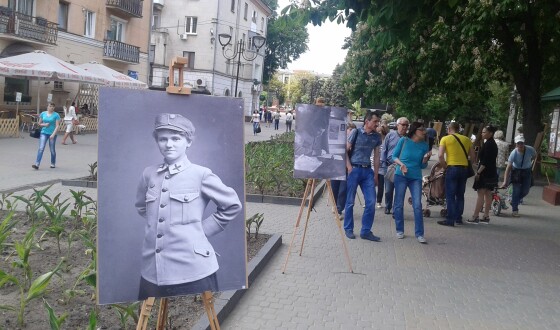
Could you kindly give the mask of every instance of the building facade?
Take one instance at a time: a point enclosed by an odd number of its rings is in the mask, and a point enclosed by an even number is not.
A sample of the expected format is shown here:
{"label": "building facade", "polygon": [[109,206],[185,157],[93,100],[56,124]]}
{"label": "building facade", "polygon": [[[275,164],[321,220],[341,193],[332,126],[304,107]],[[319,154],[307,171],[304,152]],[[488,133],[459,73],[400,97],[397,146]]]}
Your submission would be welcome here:
{"label": "building facade", "polygon": [[[273,13],[261,0],[215,0],[211,1],[189,0],[180,1],[162,0],[153,0],[153,9],[149,56],[150,67],[149,86],[157,89],[166,87],[169,81],[169,64],[174,57],[187,57],[188,63],[184,75],[184,84],[190,86],[196,91],[218,96],[235,96],[244,98],[245,115],[258,108],[262,77],[264,56],[264,46],[256,53],[254,45],[255,36],[266,37],[268,17]],[[250,61],[238,56],[231,59],[226,58],[220,42],[219,34],[229,35],[231,39],[229,45],[225,47],[225,55],[231,58],[239,48],[241,42]],[[234,94],[237,84],[237,95]]]}
{"label": "building facade", "polygon": [[[147,83],[149,73],[148,54],[152,0],[0,0],[0,57],[7,57],[38,50],[42,50],[69,63],[78,64],[94,61],[101,63],[113,69]],[[58,105],[63,105],[67,99],[75,99],[80,84],[71,82],[40,82],[29,80],[0,77],[0,89],[3,93],[3,103],[5,108],[15,107],[12,102],[16,92],[22,92],[24,96],[19,109],[36,108],[37,87],[41,96],[40,104],[41,108],[46,108],[47,94],[52,94],[54,102]]]}

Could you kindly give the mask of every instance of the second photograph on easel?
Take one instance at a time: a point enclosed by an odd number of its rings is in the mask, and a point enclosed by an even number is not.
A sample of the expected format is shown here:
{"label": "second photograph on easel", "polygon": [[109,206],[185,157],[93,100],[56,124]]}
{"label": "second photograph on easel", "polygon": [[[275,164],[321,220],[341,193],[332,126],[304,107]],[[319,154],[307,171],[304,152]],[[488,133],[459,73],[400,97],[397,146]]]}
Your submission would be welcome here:
{"label": "second photograph on easel", "polygon": [[200,293],[243,289],[247,287],[245,223],[244,218],[244,122],[243,103],[241,99],[200,95],[179,95],[156,91],[109,88],[101,88],[99,92],[98,209],[98,272],[97,277],[98,303],[107,304]]}
{"label": "second photograph on easel", "polygon": [[347,109],[335,107],[303,104],[298,104],[296,107],[296,123],[294,149],[294,178],[302,178],[345,180],[346,174],[346,125]]}

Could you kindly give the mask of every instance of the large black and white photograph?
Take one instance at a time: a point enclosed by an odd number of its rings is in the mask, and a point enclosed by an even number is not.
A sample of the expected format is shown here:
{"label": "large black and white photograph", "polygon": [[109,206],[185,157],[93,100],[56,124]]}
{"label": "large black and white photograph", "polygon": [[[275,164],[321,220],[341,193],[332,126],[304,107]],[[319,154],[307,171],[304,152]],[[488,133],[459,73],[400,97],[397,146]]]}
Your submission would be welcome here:
{"label": "large black and white photograph", "polygon": [[149,297],[170,297],[210,291],[221,291],[242,289],[247,287],[244,211],[244,172],[243,101],[239,99],[198,95],[176,95],[163,92],[101,88],[99,110],[98,209],[98,303],[105,304],[143,300]]}
{"label": "large black and white photograph", "polygon": [[296,122],[294,152],[294,178],[301,178],[327,179],[340,180],[345,180],[346,172],[345,160],[346,154],[345,150],[346,144],[346,125],[347,109],[335,107],[303,104],[298,104],[296,107]]}

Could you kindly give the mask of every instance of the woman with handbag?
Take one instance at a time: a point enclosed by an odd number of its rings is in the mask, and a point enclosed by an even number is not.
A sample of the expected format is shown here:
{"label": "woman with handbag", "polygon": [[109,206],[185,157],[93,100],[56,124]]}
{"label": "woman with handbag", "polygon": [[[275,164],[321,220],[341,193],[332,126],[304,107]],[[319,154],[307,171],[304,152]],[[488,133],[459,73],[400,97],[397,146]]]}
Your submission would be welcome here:
{"label": "woman with handbag", "polygon": [[77,142],[74,137],[74,133],[73,132],[74,126],[78,124],[78,119],[76,115],[75,108],[75,102],[72,102],[71,106],[67,109],[65,105],[64,110],[64,121],[66,125],[66,129],[65,134],[61,143],[66,146],[66,140],[70,135],[70,138],[73,144],[76,144]]}
{"label": "woman with handbag", "polygon": [[514,140],[516,147],[510,154],[504,177],[504,180],[501,186],[503,188],[507,187],[508,181],[511,181],[512,187],[512,199],[511,203],[512,207],[512,217],[519,217],[519,211],[518,207],[521,199],[523,199],[529,192],[531,186],[532,174],[532,160],[537,156],[536,151],[533,147],[525,145],[525,138],[521,135],[517,135]]}
{"label": "woman with handbag", "polygon": [[251,121],[253,126],[253,134],[256,135],[260,132],[260,118],[259,113],[255,110],[253,113]]}
{"label": "woman with handbag", "polygon": [[56,153],[55,149],[57,133],[61,118],[58,113],[54,112],[55,107],[54,103],[49,103],[46,111],[44,111],[39,115],[38,124],[41,128],[41,134],[39,140],[39,147],[37,155],[35,164],[31,167],[38,171],[40,165],[43,154],[47,141],[49,142],[49,147],[51,155],[51,163],[50,167],[55,169],[56,163]]}
{"label": "woman with handbag", "polygon": [[392,157],[397,166],[394,177],[395,196],[394,207],[394,214],[396,229],[396,236],[399,240],[404,238],[404,218],[403,209],[406,190],[408,186],[411,194],[415,225],[415,235],[418,241],[423,244],[427,243],[424,234],[423,214],[421,201],[422,195],[422,169],[427,167],[427,163],[431,155],[428,144],[425,140],[426,132],[423,123],[413,122],[410,127],[405,137],[401,138],[394,149]]}
{"label": "woman with handbag", "polygon": [[[498,147],[496,142],[493,137],[496,130],[494,126],[489,125],[482,129],[482,137],[485,141],[479,153],[479,163],[474,180],[473,189],[477,191],[477,200],[473,215],[467,222],[474,224],[489,224],[489,212],[491,208],[493,190],[497,187],[498,180],[496,166],[496,159],[498,155]],[[484,216],[480,220],[478,214],[482,207],[484,203]]]}

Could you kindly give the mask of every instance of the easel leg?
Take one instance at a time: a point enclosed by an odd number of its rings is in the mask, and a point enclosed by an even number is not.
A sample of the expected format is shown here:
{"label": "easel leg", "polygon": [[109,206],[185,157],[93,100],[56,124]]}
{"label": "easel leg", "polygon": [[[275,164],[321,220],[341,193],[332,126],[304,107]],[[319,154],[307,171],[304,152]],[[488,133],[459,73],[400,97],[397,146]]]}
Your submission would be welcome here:
{"label": "easel leg", "polygon": [[299,256],[300,255],[301,257],[307,230],[311,209],[312,211],[313,204],[314,188],[315,190],[316,179],[312,179],[312,182],[311,191],[309,195],[309,201],[304,229],[304,231],[300,248]]}
{"label": "easel leg", "polygon": [[208,291],[206,291],[202,293],[202,297],[203,301],[209,321],[210,327],[213,330],[220,330],[219,322],[214,308],[214,304],[212,292]]}
{"label": "easel leg", "polygon": [[158,319],[156,329],[159,330],[165,330],[168,312],[168,299],[166,298],[161,298],[160,301],[160,305],[158,315]]}
{"label": "easel leg", "polygon": [[155,297],[149,297],[143,302],[139,319],[136,330],[143,330],[147,329],[147,326],[152,307],[153,307],[155,301]]}
{"label": "easel leg", "polygon": [[[343,247],[348,264],[350,272],[353,273],[353,270],[351,262],[343,232],[342,227],[341,221],[339,220],[338,213],[335,212],[335,214],[334,218],[339,230],[340,236],[342,241]],[[327,179],[327,187],[331,201],[332,203],[335,200],[331,185],[331,181]]]}
{"label": "easel leg", "polygon": [[285,273],[290,254],[294,241],[297,229],[299,226],[300,219],[304,209],[311,185],[311,183],[312,179],[308,179],[304,193],[296,222],[294,227],[292,236],[285,262],[281,273]]}

